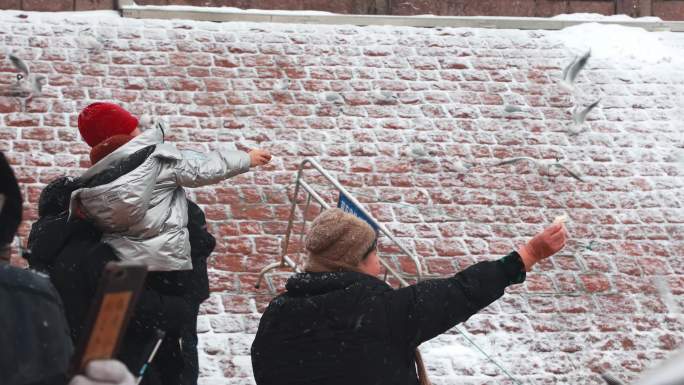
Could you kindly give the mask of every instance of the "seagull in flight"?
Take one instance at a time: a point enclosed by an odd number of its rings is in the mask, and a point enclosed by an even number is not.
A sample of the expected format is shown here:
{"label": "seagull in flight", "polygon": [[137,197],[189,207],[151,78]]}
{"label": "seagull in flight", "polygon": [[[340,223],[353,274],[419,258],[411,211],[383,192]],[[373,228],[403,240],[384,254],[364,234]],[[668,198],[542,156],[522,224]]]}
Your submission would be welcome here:
{"label": "seagull in flight", "polygon": [[28,67],[23,60],[13,54],[8,54],[9,58],[12,63],[25,77],[29,75],[29,71],[30,72]]}
{"label": "seagull in flight", "polygon": [[532,162],[540,171],[544,171],[548,172],[553,167],[559,168],[564,171],[573,178],[579,181],[584,182],[581,176],[561,163],[558,157],[555,162],[542,162],[536,159],[529,157],[515,157],[494,164],[489,167],[496,167],[513,164],[523,161]]}
{"label": "seagull in flight", "polygon": [[562,73],[563,83],[572,88],[577,77],[579,73],[586,65],[591,55],[591,50],[589,50],[581,56],[576,56],[571,63],[564,68]]}
{"label": "seagull in flight", "polygon": [[31,74],[27,64],[20,58],[13,54],[9,54],[8,57],[13,66],[20,72],[16,74],[16,81],[5,90],[2,91],[2,96],[17,97],[27,100],[35,96],[41,95],[43,86],[47,81],[47,76]]}
{"label": "seagull in flight", "polygon": [[583,109],[582,109],[580,105],[576,105],[573,109],[571,113],[573,122],[572,127],[567,130],[567,133],[572,136],[578,135],[586,130],[585,124],[587,116],[591,111],[597,107],[601,100],[600,98]]}
{"label": "seagull in flight", "polygon": [[523,112],[523,110],[520,106],[512,105],[505,105],[504,110],[508,113],[512,113]]}
{"label": "seagull in flight", "polygon": [[623,383],[617,379],[612,375],[608,373],[601,373],[602,380],[603,379],[606,383],[608,385],[623,385]]}
{"label": "seagull in flight", "polygon": [[601,99],[600,97],[599,99],[589,105],[583,109],[580,109],[580,105],[576,105],[572,113],[573,122],[577,125],[581,125],[585,123],[587,115],[600,103]]}

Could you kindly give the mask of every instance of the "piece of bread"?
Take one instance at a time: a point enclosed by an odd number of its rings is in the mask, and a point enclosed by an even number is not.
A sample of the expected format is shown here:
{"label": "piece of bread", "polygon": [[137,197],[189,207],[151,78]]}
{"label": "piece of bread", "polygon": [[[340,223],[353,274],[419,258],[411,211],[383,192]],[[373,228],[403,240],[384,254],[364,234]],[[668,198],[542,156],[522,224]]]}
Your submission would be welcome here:
{"label": "piece of bread", "polygon": [[568,217],[568,216],[564,214],[559,216],[558,216],[554,219],[553,223],[564,223],[567,221]]}

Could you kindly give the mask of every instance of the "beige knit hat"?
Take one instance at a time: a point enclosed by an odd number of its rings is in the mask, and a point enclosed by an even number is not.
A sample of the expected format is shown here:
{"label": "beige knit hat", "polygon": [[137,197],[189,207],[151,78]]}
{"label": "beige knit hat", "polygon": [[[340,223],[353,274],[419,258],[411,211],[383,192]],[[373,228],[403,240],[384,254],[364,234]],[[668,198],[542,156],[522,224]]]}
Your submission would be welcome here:
{"label": "beige knit hat", "polygon": [[334,208],[323,211],[313,222],[305,240],[305,247],[309,255],[305,270],[309,272],[357,271],[357,266],[369,252],[376,242],[377,235],[370,225],[361,219],[338,208]]}

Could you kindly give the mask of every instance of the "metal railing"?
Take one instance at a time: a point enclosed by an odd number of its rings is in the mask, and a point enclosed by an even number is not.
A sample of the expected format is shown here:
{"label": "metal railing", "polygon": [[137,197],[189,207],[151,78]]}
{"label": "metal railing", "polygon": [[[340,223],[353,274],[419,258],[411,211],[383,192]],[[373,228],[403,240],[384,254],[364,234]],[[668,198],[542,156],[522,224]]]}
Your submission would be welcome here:
{"label": "metal railing", "polygon": [[[299,235],[300,246],[305,235],[309,211],[313,200],[319,205],[321,210],[330,208],[331,204],[324,199],[312,186],[304,180],[306,167],[308,165],[327,181],[333,189],[350,201],[365,215],[371,223],[408,257],[415,264],[416,272],[415,278],[419,281],[424,278],[423,268],[418,258],[409,250],[382,224],[375,220],[356,198],[349,193],[344,187],[313,158],[307,158],[301,162],[298,170],[286,232],[280,260],[268,265],[261,270],[256,286],[258,288],[268,272],[275,269],[288,267],[295,272],[302,272],[302,254],[299,250],[300,257],[297,261],[289,255],[291,238],[293,234],[294,224],[299,204],[298,197],[301,189],[307,194],[302,214],[302,223]],[[389,275],[396,279],[402,287],[409,286],[404,275],[394,269],[388,261],[381,257],[380,262],[386,271],[385,278]],[[266,281],[270,289],[275,291],[270,282]]]}

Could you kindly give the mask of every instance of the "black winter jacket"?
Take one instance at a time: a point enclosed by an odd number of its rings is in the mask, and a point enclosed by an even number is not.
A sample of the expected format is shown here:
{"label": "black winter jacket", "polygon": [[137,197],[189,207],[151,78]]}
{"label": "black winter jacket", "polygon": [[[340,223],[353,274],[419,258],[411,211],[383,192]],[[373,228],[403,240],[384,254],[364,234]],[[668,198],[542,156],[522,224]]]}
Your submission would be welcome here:
{"label": "black winter jacket", "polygon": [[[198,341],[197,334],[197,319],[200,304],[209,297],[209,287],[207,269],[207,260],[216,245],[214,237],[208,232],[204,213],[197,205],[190,201],[188,203],[189,229],[193,269],[189,271],[177,271],[153,273],[148,274],[148,286],[158,291],[185,297],[191,305],[193,316],[189,323],[184,324],[178,332],[173,331],[167,332],[164,342],[155,359],[158,368],[163,368],[159,374],[162,384],[196,385],[199,374],[199,368],[197,348]],[[180,340],[180,349],[176,349]]]}
{"label": "black winter jacket", "polygon": [[[30,236],[31,256],[29,260],[30,266],[34,266],[33,259],[41,262],[35,265],[45,269],[62,299],[74,344],[80,341],[90,307],[94,299],[101,275],[106,263],[118,260],[111,247],[99,241],[101,234],[90,222],[81,220],[67,221],[65,216],[50,218],[43,218],[34,224],[34,230],[41,232],[41,237]],[[191,303],[183,297],[163,294],[146,286],[138,300],[127,331],[123,340],[119,357],[133,373],[137,372],[144,362],[144,354],[156,328],[177,333],[186,325],[192,322],[193,313]],[[50,258],[41,252],[54,249],[54,253]],[[41,250],[38,254],[33,250]]]}
{"label": "black winter jacket", "polygon": [[305,385],[309,384],[344,385],[414,385],[418,383],[414,357],[415,349],[423,342],[433,338],[465,320],[503,295],[506,286],[524,281],[524,267],[517,253],[512,253],[498,261],[480,262],[449,278],[425,281],[396,291],[375,277],[356,272],[312,273],[297,274],[288,280],[285,293],[278,296],[268,306],[261,319],[251,352],[254,374],[257,385]]}
{"label": "black winter jacket", "polygon": [[0,206],[0,246],[11,243],[20,224],[22,219],[22,199],[20,190],[14,173],[9,163],[2,152],[0,152],[0,192],[2,203]]}
{"label": "black winter jacket", "polygon": [[11,266],[6,263],[0,263],[0,308],[2,312],[0,319],[0,374],[2,374],[2,385],[62,385],[66,383],[66,372],[73,350],[73,346],[70,337],[60,298],[48,278],[27,270]]}

